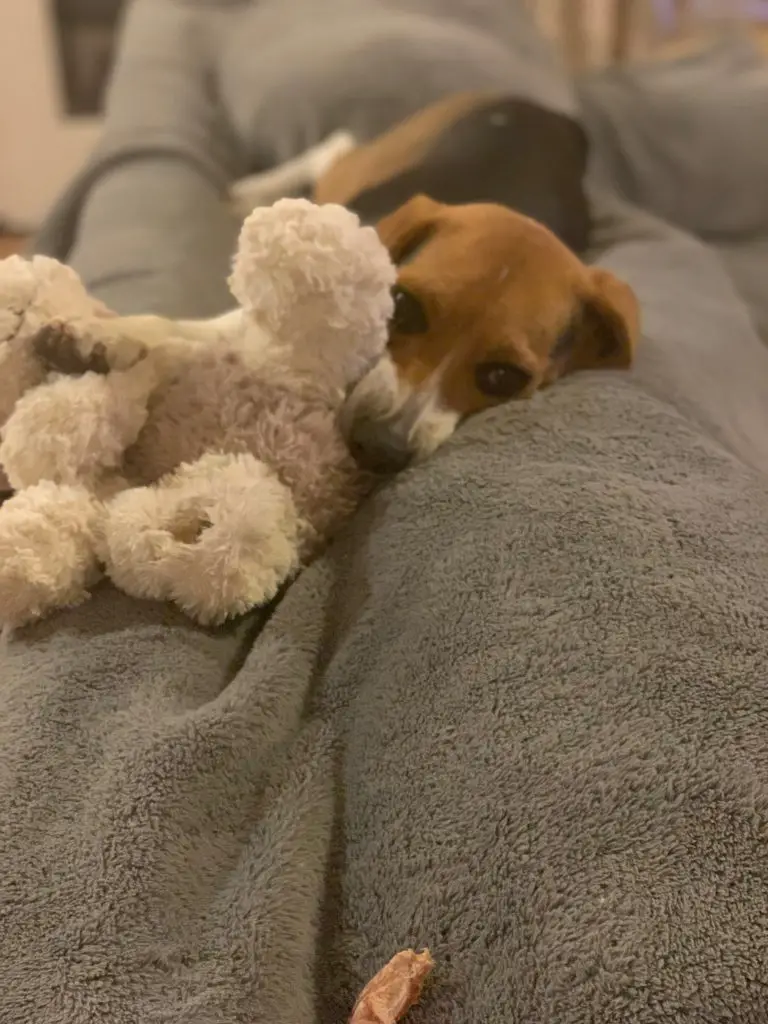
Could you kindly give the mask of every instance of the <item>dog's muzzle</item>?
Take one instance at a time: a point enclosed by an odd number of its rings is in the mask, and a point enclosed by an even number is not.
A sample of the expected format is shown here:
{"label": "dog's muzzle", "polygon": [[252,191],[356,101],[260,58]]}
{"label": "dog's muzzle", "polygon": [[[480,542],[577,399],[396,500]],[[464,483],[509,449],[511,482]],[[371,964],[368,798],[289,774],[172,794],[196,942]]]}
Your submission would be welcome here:
{"label": "dog's muzzle", "polygon": [[391,359],[386,355],[359,382],[348,395],[340,413],[340,427],[351,454],[361,468],[378,473],[395,473],[405,468],[413,461],[426,457],[452,434],[460,418],[457,414],[442,407],[435,385],[418,391],[400,380]]}
{"label": "dog's muzzle", "polygon": [[396,473],[406,468],[413,459],[414,453],[409,446],[407,435],[396,423],[390,423],[385,420],[378,420],[362,414],[352,420],[346,433],[345,438],[350,453],[361,468],[376,473]]}

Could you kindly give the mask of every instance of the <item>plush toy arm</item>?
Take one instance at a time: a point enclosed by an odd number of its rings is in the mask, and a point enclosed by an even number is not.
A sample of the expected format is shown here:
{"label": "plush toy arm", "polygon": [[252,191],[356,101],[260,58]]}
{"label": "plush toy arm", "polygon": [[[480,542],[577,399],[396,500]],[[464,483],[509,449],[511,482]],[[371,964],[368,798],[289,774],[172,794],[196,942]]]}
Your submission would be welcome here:
{"label": "plush toy arm", "polygon": [[82,484],[96,489],[121,466],[124,452],[137,438],[146,420],[148,400],[155,382],[150,362],[145,360],[129,371],[105,375],[88,373],[80,377],[63,377],[38,385],[18,400],[8,420],[0,430],[0,467],[14,489],[21,490],[45,480],[61,484]]}
{"label": "plush toy arm", "polygon": [[[43,363],[34,351],[35,340],[39,331],[54,320],[68,322],[81,319],[87,321],[107,321],[114,315],[108,308],[88,294],[74,269],[47,257],[35,256],[30,261],[15,255],[0,261],[0,349],[8,353],[26,353],[31,360],[37,358],[40,369]],[[88,347],[84,338],[83,359],[89,356]]]}
{"label": "plush toy arm", "polygon": [[62,486],[46,482],[15,495],[0,506],[0,626],[20,627],[41,618],[55,609],[79,604],[88,597],[88,588],[98,580],[100,572],[96,551],[105,507],[83,488]]}
{"label": "plush toy arm", "polygon": [[[83,372],[89,369],[100,369],[106,361],[99,346],[100,334],[107,331],[104,325],[112,322],[114,316],[108,308],[89,295],[73,269],[47,257],[37,256],[30,260],[14,256],[0,261],[0,425],[6,422],[20,398],[45,380],[52,369],[67,372]],[[118,351],[113,354],[109,368],[123,368],[133,364],[142,354],[142,347],[123,339]],[[92,330],[79,327],[65,331],[62,324],[92,325]]]}
{"label": "plush toy arm", "polygon": [[149,356],[155,358],[157,368],[164,361],[170,367],[183,356],[183,351],[190,343],[213,344],[227,340],[238,332],[242,313],[235,309],[211,320],[171,320],[153,314],[103,317],[82,317],[69,320],[55,320],[44,325],[37,333],[33,343],[36,355],[49,369],[66,374],[81,374],[89,371],[104,373],[129,369]]}
{"label": "plush toy arm", "polygon": [[267,465],[249,454],[227,455],[207,454],[194,463],[184,465],[155,485],[121,492],[108,505],[101,558],[113,583],[134,597],[174,601],[184,612],[204,625],[215,625],[273,599],[281,585],[299,568],[299,549],[302,526],[290,492]]}
{"label": "plush toy arm", "polygon": [[[174,341],[214,342],[237,329],[241,315],[238,309],[208,321],[172,320],[152,315],[118,316],[89,294],[73,269],[47,257],[37,256],[30,260],[13,256],[0,261],[0,361],[2,385],[0,389],[0,415],[8,411],[18,396],[44,378],[49,370],[72,375],[92,371],[103,373],[130,368],[152,351]],[[9,398],[4,402],[4,389],[9,389]]]}

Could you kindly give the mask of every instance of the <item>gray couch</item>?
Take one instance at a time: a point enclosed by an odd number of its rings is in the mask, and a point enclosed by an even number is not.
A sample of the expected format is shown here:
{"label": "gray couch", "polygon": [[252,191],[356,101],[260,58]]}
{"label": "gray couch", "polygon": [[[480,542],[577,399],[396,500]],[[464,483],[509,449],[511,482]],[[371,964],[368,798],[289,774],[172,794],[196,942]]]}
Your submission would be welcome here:
{"label": "gray couch", "polygon": [[[580,97],[595,143],[596,259],[630,280],[643,305],[644,339],[632,374],[582,374],[538,397],[473,419],[434,458],[377,493],[326,556],[300,577],[276,608],[215,632],[197,630],[167,607],[134,602],[105,587],[89,603],[11,638],[0,654],[0,1013],[3,1024],[339,1024],[371,973],[401,947],[429,945],[438,967],[413,1024],[627,1024],[764,1022],[768,1015],[768,356],[757,327],[766,323],[754,255],[764,249],[768,195],[763,191],[742,234],[728,233],[727,204],[745,205],[735,187],[720,195],[720,250],[644,211],[714,171],[710,122],[700,119],[680,162],[654,160],[669,139],[644,127],[662,88],[692,110],[744,77],[724,77],[718,56],[663,79],[658,72],[613,73],[582,85]],[[129,14],[104,137],[92,164],[55,209],[38,242],[41,249],[71,260],[98,294],[122,310],[207,315],[227,304],[224,279],[236,229],[220,198],[229,176],[301,149],[344,120],[368,133],[453,86],[506,83],[568,110],[578,99],[519,10],[507,0],[324,0],[322,19],[315,3],[134,1]],[[743,183],[762,158],[745,130],[720,164]],[[768,88],[733,107],[757,122]],[[623,154],[634,153],[632,182],[621,179]]]}

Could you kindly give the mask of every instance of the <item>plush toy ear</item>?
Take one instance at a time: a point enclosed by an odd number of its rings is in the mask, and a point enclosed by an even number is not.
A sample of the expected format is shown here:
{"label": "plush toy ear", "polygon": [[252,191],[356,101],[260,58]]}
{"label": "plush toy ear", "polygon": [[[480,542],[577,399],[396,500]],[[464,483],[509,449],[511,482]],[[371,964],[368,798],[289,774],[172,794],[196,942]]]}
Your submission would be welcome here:
{"label": "plush toy ear", "polygon": [[389,251],[392,261],[397,265],[405,263],[437,229],[441,208],[441,204],[422,194],[417,194],[391,214],[379,221],[376,228],[380,238]]}
{"label": "plush toy ear", "polygon": [[599,268],[591,271],[588,291],[583,297],[574,321],[553,354],[553,361],[558,364],[559,374],[592,368],[627,369],[632,363],[640,331],[640,312],[637,298],[630,287],[610,272]]}

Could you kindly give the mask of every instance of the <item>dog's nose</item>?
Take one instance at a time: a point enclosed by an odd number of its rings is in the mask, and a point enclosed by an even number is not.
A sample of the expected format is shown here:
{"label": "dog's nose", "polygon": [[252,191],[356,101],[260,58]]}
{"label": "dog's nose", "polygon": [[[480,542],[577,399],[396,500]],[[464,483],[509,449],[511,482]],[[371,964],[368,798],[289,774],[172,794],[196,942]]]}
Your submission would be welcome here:
{"label": "dog's nose", "polygon": [[387,422],[366,417],[360,417],[353,422],[348,432],[347,443],[351,454],[361,468],[376,473],[394,473],[406,468],[413,458],[413,453],[408,444],[407,439]]}

